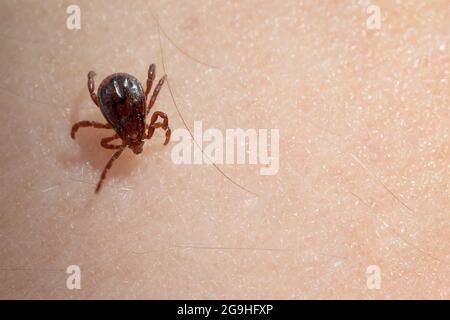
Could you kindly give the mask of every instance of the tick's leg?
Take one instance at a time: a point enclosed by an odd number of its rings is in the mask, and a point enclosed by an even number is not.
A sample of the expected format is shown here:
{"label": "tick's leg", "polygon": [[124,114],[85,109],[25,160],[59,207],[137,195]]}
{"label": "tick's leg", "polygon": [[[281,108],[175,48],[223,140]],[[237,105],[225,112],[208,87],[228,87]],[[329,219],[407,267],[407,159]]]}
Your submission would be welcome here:
{"label": "tick's leg", "polygon": [[95,92],[95,89],[94,78],[96,74],[94,71],[90,71],[88,74],[88,88],[91,98],[96,105],[99,106],[98,98]]}
{"label": "tick's leg", "polygon": [[96,188],[95,192],[98,193],[101,187],[102,183],[105,178],[107,173],[111,167],[113,163],[121,154],[125,148],[126,147],[125,145],[121,145],[118,151],[116,151],[106,165],[102,173],[99,181]]}
{"label": "tick's leg", "polygon": [[[148,130],[147,139],[151,139],[153,135],[156,128],[161,128],[165,130],[166,132],[166,139],[164,143],[165,146],[169,143],[171,134],[171,130],[168,125],[168,118],[166,114],[163,112],[157,111],[152,114],[152,115],[150,124]],[[158,116],[162,118],[164,122],[156,122],[158,118]]]}
{"label": "tick's leg", "polygon": [[119,138],[119,137],[116,133],[114,136],[110,137],[104,138],[101,140],[101,144],[104,148],[109,149],[119,149],[123,146],[119,145],[112,145],[108,143],[114,140]]}
{"label": "tick's leg", "polygon": [[154,90],[148,105],[146,115],[148,115],[150,110],[153,106],[155,102],[161,88],[165,81],[166,77],[166,75],[164,75],[159,81],[157,85]]}
{"label": "tick's leg", "polygon": [[71,131],[71,135],[72,139],[75,139],[75,135],[79,128],[85,127],[89,127],[106,129],[110,129],[113,127],[109,124],[103,124],[93,121],[82,121],[75,123],[72,127]]}
{"label": "tick's leg", "polygon": [[154,79],[155,79],[155,64],[151,64],[149,67],[148,72],[147,84],[145,92],[146,102],[147,100],[149,92],[150,93]]}

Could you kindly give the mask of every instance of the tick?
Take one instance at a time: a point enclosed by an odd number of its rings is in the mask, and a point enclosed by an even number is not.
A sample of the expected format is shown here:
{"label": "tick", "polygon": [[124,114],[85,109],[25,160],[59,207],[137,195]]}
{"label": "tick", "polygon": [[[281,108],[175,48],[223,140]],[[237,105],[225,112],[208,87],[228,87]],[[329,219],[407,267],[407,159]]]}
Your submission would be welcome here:
{"label": "tick", "polygon": [[[100,145],[107,149],[113,149],[117,150],[112,156],[103,170],[95,191],[98,193],[109,169],[127,147],[131,149],[136,155],[141,153],[146,139],[151,139],[156,128],[162,128],[165,132],[165,140],[164,145],[169,144],[171,133],[171,129],[169,128],[167,115],[163,112],[157,111],[152,114],[150,124],[147,125],[145,120],[154,105],[159,92],[166,79],[166,74],[161,78],[154,90],[149,101],[148,98],[150,92],[155,78],[155,65],[151,64],[148,70],[148,75],[145,93],[141,84],[134,76],[124,73],[116,73],[109,76],[102,81],[98,88],[97,95],[95,92],[94,78],[96,74],[93,70],[88,73],[88,89],[92,100],[100,109],[107,122],[106,124],[93,121],[81,121],[74,124],[71,130],[71,137],[75,140],[75,135],[79,128],[88,127],[106,129],[113,129],[115,132],[114,136],[103,138]],[[110,144],[114,140],[121,140],[121,144]],[[156,121],[161,118],[162,122]]]}

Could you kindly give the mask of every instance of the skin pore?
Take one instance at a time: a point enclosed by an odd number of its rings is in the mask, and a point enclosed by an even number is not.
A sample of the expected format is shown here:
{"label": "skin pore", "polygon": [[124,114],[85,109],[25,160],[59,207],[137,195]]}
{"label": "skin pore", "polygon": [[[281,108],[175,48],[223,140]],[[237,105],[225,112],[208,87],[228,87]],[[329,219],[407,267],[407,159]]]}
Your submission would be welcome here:
{"label": "skin pore", "polygon": [[[449,14],[447,1],[374,1],[382,13],[381,29],[371,30],[366,26],[368,1],[121,1],[76,1],[72,3],[64,1],[3,1],[0,5],[1,68],[0,91],[2,102],[1,125],[0,298],[128,298],[203,299],[427,298],[448,299],[450,294],[449,207]],[[173,95],[186,124],[193,130],[195,121],[202,121],[203,131],[214,127],[225,133],[227,129],[279,129],[279,171],[274,175],[260,175],[261,164],[223,164],[217,166],[234,181],[259,195],[255,196],[234,185],[211,165],[176,165],[170,156],[176,141],[164,146],[164,131],[157,129],[152,139],[146,142],[140,156],[127,149],[112,166],[99,195],[93,193],[99,176],[113,152],[100,147],[100,139],[114,134],[113,130],[81,128],[75,141],[70,138],[70,127],[79,120],[106,122],[87,91],[87,73],[94,69],[96,86],[107,76],[118,71],[135,75],[144,86],[150,63],[156,63],[156,81],[166,72]],[[184,128],[166,82],[152,110],[168,113],[171,130]],[[69,30],[66,26],[68,4],[77,4],[81,10],[81,30]],[[72,264],[81,267],[81,290],[68,290],[66,268]],[[381,288],[369,290],[367,270],[376,265],[381,275]],[[156,16],[161,27],[162,60]]]}

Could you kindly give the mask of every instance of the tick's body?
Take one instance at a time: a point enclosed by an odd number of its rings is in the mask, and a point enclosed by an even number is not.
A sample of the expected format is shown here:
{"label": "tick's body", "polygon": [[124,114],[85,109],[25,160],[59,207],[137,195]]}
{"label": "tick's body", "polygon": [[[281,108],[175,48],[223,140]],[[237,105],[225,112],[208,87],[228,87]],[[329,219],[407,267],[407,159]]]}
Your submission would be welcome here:
{"label": "tick's body", "polygon": [[[114,136],[102,139],[101,145],[108,149],[118,149],[104,168],[95,192],[98,192],[105,177],[114,160],[118,158],[125,148],[129,147],[134,153],[138,154],[142,152],[142,148],[144,143],[144,139],[150,139],[156,128],[163,128],[166,132],[166,138],[165,145],[169,142],[171,133],[168,123],[168,119],[166,114],[162,112],[154,112],[149,125],[145,124],[145,119],[155,102],[157,96],[165,80],[165,76],[159,81],[154,91],[148,104],[146,103],[155,75],[155,67],[152,63],[148,71],[147,87],[145,93],[139,81],[131,75],[124,73],[119,73],[113,74],[104,79],[99,86],[97,94],[94,91],[94,83],[93,78],[96,74],[92,71],[88,73],[88,87],[92,100],[100,109],[109,124],[103,124],[91,121],[81,121],[72,126],[71,135],[74,139],[76,131],[81,127],[89,127],[109,129],[114,129],[116,133]],[[122,139],[122,145],[111,145],[109,142],[116,139]],[[159,117],[163,118],[163,122],[155,122]]]}
{"label": "tick's body", "polygon": [[135,140],[140,141],[143,139],[145,132],[145,98],[143,88],[137,79],[130,75],[123,73],[116,73],[103,80],[98,89],[98,96],[100,109],[108,122],[117,133],[122,140],[131,142]]}

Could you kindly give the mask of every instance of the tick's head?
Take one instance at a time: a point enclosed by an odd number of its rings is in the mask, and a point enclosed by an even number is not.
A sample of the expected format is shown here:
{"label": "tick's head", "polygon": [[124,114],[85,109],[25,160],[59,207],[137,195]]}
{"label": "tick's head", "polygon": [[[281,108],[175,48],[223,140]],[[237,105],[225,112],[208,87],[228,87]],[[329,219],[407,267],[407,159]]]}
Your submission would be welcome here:
{"label": "tick's head", "polygon": [[140,154],[143,150],[144,141],[140,140],[142,141],[137,141],[130,144],[129,148],[136,154]]}

